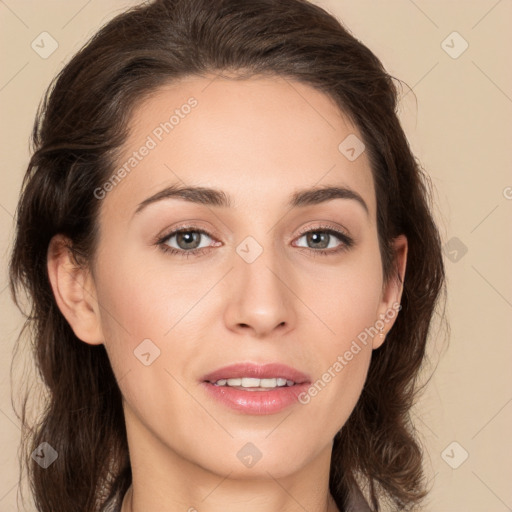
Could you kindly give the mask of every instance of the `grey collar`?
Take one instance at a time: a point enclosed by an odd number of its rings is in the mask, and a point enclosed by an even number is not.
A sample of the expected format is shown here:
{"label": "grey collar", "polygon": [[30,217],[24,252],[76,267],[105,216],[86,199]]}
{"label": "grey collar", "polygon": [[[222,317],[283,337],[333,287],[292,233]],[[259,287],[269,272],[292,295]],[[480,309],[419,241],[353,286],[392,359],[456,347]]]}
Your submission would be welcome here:
{"label": "grey collar", "polygon": [[350,494],[349,503],[348,507],[347,512],[372,512],[372,511],[362,493],[359,487],[354,487]]}

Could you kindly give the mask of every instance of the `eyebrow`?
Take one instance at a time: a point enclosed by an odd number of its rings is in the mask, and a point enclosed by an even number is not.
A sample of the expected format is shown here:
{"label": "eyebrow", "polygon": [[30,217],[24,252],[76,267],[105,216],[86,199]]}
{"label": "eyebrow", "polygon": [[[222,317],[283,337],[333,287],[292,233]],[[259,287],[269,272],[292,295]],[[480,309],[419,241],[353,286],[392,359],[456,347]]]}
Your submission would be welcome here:
{"label": "eyebrow", "polygon": [[[163,200],[176,198],[198,204],[209,206],[229,208],[233,207],[233,202],[231,197],[223,191],[218,189],[198,186],[184,186],[176,184],[168,187],[160,191],[141,202],[135,211],[135,215],[139,213],[149,205]],[[367,204],[359,194],[350,188],[337,186],[322,186],[298,190],[291,195],[287,207],[292,208],[303,207],[320,204],[335,199],[345,199],[354,200],[361,205],[368,215],[369,211]]]}

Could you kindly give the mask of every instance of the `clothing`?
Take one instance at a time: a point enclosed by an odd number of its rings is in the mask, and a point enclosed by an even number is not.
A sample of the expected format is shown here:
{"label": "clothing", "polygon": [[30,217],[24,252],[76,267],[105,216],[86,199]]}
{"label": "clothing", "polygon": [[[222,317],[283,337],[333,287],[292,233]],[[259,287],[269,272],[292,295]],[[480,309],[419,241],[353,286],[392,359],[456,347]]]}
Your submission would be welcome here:
{"label": "clothing", "polygon": [[348,507],[347,512],[372,512],[372,511],[362,493],[358,487],[357,487],[352,490],[350,497],[350,502]]}
{"label": "clothing", "polygon": [[[353,489],[350,495],[349,504],[348,508],[346,512],[372,512],[366,500],[358,487]],[[121,512],[121,504],[112,512]]]}

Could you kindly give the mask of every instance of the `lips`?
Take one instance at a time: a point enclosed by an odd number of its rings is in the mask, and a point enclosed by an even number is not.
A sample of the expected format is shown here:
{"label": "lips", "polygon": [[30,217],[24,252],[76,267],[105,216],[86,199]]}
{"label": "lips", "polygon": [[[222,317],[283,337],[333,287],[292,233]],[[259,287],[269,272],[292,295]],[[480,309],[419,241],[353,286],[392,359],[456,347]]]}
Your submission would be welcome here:
{"label": "lips", "polygon": [[[259,364],[246,362],[222,367],[204,376],[201,386],[205,393],[223,407],[227,407],[239,413],[254,415],[269,415],[278,413],[298,403],[298,397],[307,390],[311,382],[310,376],[288,365],[277,363]],[[249,378],[262,379],[283,378],[289,381],[293,381],[293,385],[264,389],[224,386],[214,384],[218,381],[232,379],[242,379]]]}
{"label": "lips", "polygon": [[277,378],[282,378],[293,381],[296,384],[311,383],[310,377],[306,374],[294,368],[284,364],[278,363],[257,364],[253,363],[239,363],[220,368],[209,373],[202,378],[203,382],[207,382],[214,383],[221,379],[225,379],[249,377],[262,379]]}

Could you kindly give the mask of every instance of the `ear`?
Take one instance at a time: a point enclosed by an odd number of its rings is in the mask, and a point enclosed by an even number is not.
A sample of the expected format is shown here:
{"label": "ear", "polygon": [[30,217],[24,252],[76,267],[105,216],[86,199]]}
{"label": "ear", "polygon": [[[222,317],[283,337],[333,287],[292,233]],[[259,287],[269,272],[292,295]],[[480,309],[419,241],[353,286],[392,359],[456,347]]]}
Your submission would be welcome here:
{"label": "ear", "polygon": [[405,235],[400,235],[392,240],[394,258],[394,269],[388,281],[383,284],[382,296],[378,312],[378,317],[376,323],[377,328],[382,327],[381,333],[373,337],[373,349],[379,348],[384,341],[387,333],[392,327],[399,313],[405,275],[407,258],[408,244],[407,239]]}
{"label": "ear", "polygon": [[94,284],[91,273],[87,267],[78,263],[71,249],[72,243],[68,238],[59,234],[52,238],[49,245],[47,255],[47,268],[50,282],[56,302],[61,312],[68,322],[77,337],[81,340],[92,345],[98,345],[103,343],[99,311]]}

